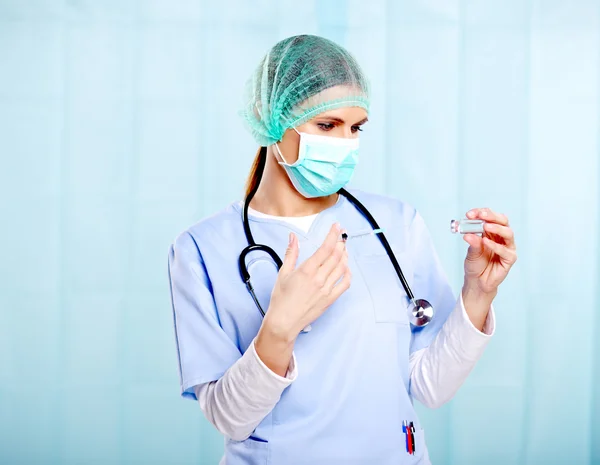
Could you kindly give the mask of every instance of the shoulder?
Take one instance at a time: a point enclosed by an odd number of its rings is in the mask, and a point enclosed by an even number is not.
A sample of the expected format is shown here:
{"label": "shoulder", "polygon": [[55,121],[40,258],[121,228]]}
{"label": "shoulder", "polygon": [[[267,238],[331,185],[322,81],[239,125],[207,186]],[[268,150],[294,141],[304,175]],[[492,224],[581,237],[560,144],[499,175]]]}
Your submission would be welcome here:
{"label": "shoulder", "polygon": [[201,250],[208,245],[213,244],[217,241],[221,241],[231,235],[235,234],[240,227],[241,217],[241,212],[238,200],[231,203],[221,210],[198,221],[179,233],[174,239],[171,245],[171,253],[178,252],[182,252],[188,255],[197,256],[202,256]]}

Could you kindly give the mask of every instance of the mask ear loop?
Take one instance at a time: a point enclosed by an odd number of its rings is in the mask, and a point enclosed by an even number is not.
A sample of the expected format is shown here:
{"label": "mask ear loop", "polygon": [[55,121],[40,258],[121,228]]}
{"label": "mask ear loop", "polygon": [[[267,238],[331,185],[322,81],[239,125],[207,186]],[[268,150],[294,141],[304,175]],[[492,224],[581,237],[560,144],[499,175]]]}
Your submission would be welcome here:
{"label": "mask ear loop", "polygon": [[279,153],[279,155],[283,161],[284,162],[277,160],[278,164],[283,165],[289,165],[283,156],[283,155],[279,147],[277,141],[275,144],[277,152]]}
{"label": "mask ear loop", "polygon": [[[289,164],[285,159],[278,145],[278,142],[275,143],[275,144],[277,151],[283,162],[278,161],[278,164],[283,165],[285,165],[284,164],[289,166]],[[297,133],[301,138],[301,136],[300,132],[297,131],[295,127],[292,127],[293,130],[297,132]]]}

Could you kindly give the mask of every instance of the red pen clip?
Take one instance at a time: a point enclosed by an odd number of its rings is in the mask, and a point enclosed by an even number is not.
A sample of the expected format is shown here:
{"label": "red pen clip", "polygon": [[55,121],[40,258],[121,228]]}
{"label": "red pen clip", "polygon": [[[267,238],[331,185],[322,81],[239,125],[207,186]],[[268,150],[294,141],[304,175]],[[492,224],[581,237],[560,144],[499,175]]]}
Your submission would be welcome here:
{"label": "red pen clip", "polygon": [[414,433],[414,429],[413,422],[408,423],[405,419],[403,422],[403,431],[406,436],[406,445],[407,453],[414,455],[415,451]]}
{"label": "red pen clip", "polygon": [[412,453],[414,454],[416,451],[415,437],[414,436],[415,430],[413,422],[411,420],[410,425],[410,427],[412,443]]}

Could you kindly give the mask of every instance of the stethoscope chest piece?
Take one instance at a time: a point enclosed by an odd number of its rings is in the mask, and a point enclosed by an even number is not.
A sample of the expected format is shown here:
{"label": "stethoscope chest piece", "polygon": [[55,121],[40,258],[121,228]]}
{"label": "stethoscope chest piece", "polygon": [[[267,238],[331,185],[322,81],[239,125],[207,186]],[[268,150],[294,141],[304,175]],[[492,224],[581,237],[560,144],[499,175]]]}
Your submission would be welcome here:
{"label": "stethoscope chest piece", "polygon": [[417,327],[421,327],[425,326],[432,320],[434,312],[432,305],[426,300],[422,299],[415,299],[410,302],[408,310],[407,309],[408,314],[409,322],[413,325]]}

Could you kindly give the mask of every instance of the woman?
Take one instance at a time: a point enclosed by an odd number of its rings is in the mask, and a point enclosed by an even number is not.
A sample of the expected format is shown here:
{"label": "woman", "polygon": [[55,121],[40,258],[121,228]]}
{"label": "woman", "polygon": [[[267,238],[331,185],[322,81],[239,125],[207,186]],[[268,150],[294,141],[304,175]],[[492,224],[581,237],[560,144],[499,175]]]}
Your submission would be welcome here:
{"label": "woman", "polygon": [[[241,113],[260,147],[250,175],[245,201],[233,203],[180,234],[170,249],[169,268],[182,397],[198,400],[205,417],[225,436],[225,464],[430,464],[420,423],[413,406],[413,398],[434,409],[451,399],[478,360],[494,331],[492,301],[516,258],[514,238],[506,217],[486,208],[474,208],[466,216],[486,221],[484,235],[464,234],[469,247],[465,261],[465,281],[458,300],[454,296],[421,216],[407,203],[372,193],[342,189],[351,177],[357,161],[359,135],[369,110],[368,82],[353,57],[339,45],[321,37],[302,35],[279,41],[262,60],[248,86],[248,104]],[[408,289],[431,304],[435,312],[431,321],[413,316],[415,302]],[[385,233],[343,239],[342,233],[372,232],[374,226],[356,204],[364,205]],[[265,244],[273,250],[263,248],[239,255],[249,243]],[[396,271],[390,255],[394,256],[402,272]],[[276,266],[284,254],[279,272]]]}

